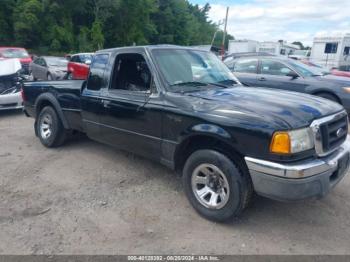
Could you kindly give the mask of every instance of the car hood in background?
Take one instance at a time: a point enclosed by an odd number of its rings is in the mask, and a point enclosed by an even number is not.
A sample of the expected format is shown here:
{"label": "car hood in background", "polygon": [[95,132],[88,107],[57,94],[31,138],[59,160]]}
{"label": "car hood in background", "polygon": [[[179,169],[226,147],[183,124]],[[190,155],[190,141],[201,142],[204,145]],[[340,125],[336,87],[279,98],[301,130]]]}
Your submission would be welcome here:
{"label": "car hood in background", "polygon": [[271,128],[292,129],[309,126],[313,120],[341,111],[344,108],[338,104],[322,98],[305,94],[262,88],[238,87],[235,88],[210,90],[187,93],[184,95],[192,98],[187,101],[195,111],[217,116],[227,122],[230,120],[239,121],[248,121],[250,125],[258,125]]}
{"label": "car hood in background", "polygon": [[323,82],[327,82],[331,84],[336,84],[343,87],[349,87],[350,85],[350,80],[348,77],[332,75],[333,74],[328,74],[323,76],[313,77],[313,78]]}
{"label": "car hood in background", "polygon": [[67,71],[67,66],[49,66],[49,69],[53,71],[60,71],[64,72]]}

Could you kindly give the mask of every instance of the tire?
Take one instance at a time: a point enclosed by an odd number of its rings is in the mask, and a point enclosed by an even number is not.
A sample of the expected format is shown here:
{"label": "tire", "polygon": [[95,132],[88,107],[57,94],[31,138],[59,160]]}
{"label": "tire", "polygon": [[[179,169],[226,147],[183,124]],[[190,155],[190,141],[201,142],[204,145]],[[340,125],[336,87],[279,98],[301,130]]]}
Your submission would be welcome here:
{"label": "tire", "polygon": [[[248,206],[253,194],[253,189],[250,177],[246,174],[229,158],[223,154],[213,150],[197,150],[187,160],[184,167],[182,180],[186,195],[189,201],[196,211],[202,216],[210,220],[218,222],[223,222],[240,215],[244,209]],[[216,179],[213,179],[213,174]]]}
{"label": "tire", "polygon": [[339,99],[335,96],[331,94],[327,93],[317,93],[319,94],[315,94],[318,96],[329,100],[337,103],[340,104]]}
{"label": "tire", "polygon": [[67,133],[63,126],[61,119],[58,116],[55,110],[51,106],[47,106],[42,109],[38,117],[36,127],[36,132],[41,142],[44,146],[49,148],[61,146],[65,142],[67,135]]}

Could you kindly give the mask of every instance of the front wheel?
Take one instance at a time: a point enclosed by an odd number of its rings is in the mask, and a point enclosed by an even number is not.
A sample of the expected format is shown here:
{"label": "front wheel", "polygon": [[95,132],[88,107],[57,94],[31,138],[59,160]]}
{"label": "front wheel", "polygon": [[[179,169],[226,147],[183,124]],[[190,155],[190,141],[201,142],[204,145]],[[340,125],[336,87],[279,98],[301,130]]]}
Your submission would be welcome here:
{"label": "front wheel", "polygon": [[252,185],[248,175],[243,173],[238,166],[230,158],[219,152],[212,150],[198,150],[191,155],[186,162],[183,172],[183,181],[185,192],[191,204],[199,214],[210,220],[221,222],[228,220],[240,214],[248,204],[252,195]]}
{"label": "front wheel", "polygon": [[36,127],[36,132],[38,135],[40,140],[43,145],[49,148],[53,147],[57,147],[63,144],[66,138],[66,131],[63,126],[61,119],[58,116],[56,112],[51,106],[47,106],[42,109],[38,117]]}

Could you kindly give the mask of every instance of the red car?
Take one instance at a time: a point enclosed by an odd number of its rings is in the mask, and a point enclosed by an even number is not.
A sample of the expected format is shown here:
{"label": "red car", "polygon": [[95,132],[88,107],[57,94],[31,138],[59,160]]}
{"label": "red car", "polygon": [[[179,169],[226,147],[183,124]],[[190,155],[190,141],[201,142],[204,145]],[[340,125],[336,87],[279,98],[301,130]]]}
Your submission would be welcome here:
{"label": "red car", "polygon": [[28,53],[24,48],[16,47],[0,47],[0,57],[5,58],[18,58],[20,61],[22,66],[23,72],[23,74],[29,75],[29,65],[32,61],[32,59]]}
{"label": "red car", "polygon": [[84,80],[87,79],[89,72],[90,65],[92,60],[93,53],[81,53],[79,54],[75,54],[70,57],[70,61],[68,63],[67,78],[70,79]]}
{"label": "red car", "polygon": [[337,69],[333,69],[331,72],[332,74],[337,76],[348,77],[350,78],[350,72],[348,71],[342,71]]}

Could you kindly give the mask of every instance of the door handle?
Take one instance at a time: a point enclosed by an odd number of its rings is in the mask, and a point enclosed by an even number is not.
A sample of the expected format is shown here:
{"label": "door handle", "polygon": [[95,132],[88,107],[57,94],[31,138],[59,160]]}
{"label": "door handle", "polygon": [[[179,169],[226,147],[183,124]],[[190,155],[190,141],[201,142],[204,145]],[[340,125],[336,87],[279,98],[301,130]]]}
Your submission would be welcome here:
{"label": "door handle", "polygon": [[262,77],[258,78],[258,81],[266,81],[266,78],[265,77]]}

